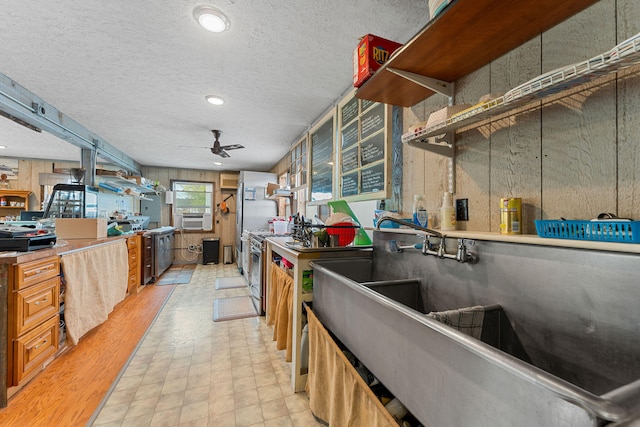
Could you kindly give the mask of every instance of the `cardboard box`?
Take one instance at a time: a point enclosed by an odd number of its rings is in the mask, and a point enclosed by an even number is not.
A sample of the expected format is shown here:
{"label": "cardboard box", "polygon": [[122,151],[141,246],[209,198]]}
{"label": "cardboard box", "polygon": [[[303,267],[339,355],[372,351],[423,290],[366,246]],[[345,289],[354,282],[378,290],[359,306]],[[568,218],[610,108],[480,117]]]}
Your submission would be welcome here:
{"label": "cardboard box", "polygon": [[107,218],[57,218],[55,221],[55,232],[58,239],[98,239],[107,237]]}
{"label": "cardboard box", "polygon": [[393,52],[403,45],[374,35],[368,34],[361,38],[360,42],[354,51],[353,58],[353,83],[355,87],[359,87],[385,63],[389,59]]}
{"label": "cardboard box", "polygon": [[472,107],[472,105],[467,103],[463,103],[461,104],[457,104],[453,106],[446,107],[440,110],[431,113],[426,124],[426,128],[439,124],[443,122],[454,115]]}
{"label": "cardboard box", "polygon": [[127,175],[124,178],[130,181],[134,182],[138,185],[142,185],[142,178],[141,176]]}
{"label": "cardboard box", "polygon": [[266,196],[268,197],[273,195],[274,193],[275,195],[276,190],[280,189],[280,185],[279,184],[271,183],[267,183],[266,190]]}

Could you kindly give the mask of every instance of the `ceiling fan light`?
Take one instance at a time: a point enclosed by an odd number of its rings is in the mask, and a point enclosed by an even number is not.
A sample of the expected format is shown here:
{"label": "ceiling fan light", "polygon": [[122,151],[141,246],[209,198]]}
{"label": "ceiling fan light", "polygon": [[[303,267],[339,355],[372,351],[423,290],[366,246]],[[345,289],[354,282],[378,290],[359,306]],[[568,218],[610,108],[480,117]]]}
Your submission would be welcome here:
{"label": "ceiling fan light", "polygon": [[204,97],[207,101],[208,102],[213,105],[223,105],[226,101],[225,99],[220,96],[216,95],[208,95]]}
{"label": "ceiling fan light", "polygon": [[217,161],[213,163],[215,164],[213,165],[219,166],[223,164],[222,162]]}
{"label": "ceiling fan light", "polygon": [[227,31],[230,26],[230,20],[219,10],[210,6],[199,6],[194,11],[194,16],[196,20],[202,27],[208,31],[217,33]]}

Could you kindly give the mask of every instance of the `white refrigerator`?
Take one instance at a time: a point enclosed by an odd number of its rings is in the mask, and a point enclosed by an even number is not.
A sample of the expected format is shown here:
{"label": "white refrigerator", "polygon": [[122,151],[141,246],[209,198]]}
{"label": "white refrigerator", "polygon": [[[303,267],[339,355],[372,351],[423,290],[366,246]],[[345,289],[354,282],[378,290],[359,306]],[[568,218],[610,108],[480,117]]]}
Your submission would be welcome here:
{"label": "white refrigerator", "polygon": [[239,175],[236,203],[236,257],[238,268],[248,281],[248,274],[247,267],[250,256],[250,242],[242,239],[243,231],[255,231],[260,230],[264,231],[269,229],[268,220],[273,219],[277,214],[277,203],[273,200],[266,199],[266,187],[268,183],[277,183],[277,175],[273,173],[246,171],[241,171]]}

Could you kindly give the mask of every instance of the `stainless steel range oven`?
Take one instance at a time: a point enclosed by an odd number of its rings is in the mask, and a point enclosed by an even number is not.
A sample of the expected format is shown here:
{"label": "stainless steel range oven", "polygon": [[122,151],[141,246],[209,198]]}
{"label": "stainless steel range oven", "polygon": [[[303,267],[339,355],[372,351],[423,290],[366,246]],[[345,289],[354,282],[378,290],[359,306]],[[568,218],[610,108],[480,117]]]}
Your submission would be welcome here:
{"label": "stainless steel range oven", "polygon": [[264,315],[266,302],[264,298],[266,282],[266,261],[265,257],[266,249],[265,235],[250,234],[250,245],[249,272],[248,276],[250,291],[255,308],[259,315]]}

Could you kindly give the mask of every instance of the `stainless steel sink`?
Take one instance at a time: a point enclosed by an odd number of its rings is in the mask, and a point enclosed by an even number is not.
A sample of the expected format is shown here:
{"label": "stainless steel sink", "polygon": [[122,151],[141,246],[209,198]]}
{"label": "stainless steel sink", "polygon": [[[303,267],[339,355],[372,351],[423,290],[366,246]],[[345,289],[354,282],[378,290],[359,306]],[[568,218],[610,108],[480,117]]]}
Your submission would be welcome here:
{"label": "stainless steel sink", "polygon": [[[598,396],[566,379],[533,365],[507,314],[500,305],[485,306],[485,321],[479,341],[424,315],[434,309],[434,302],[429,300],[429,276],[405,279],[390,279],[387,272],[383,278],[376,275],[372,260],[323,260],[314,262],[314,311],[322,322],[425,425],[482,425],[493,426],[536,425],[599,426],[636,417],[640,414],[640,379]],[[464,296],[456,297],[456,287],[452,286],[446,299],[448,306],[435,308],[441,310],[462,308],[468,305]]]}

